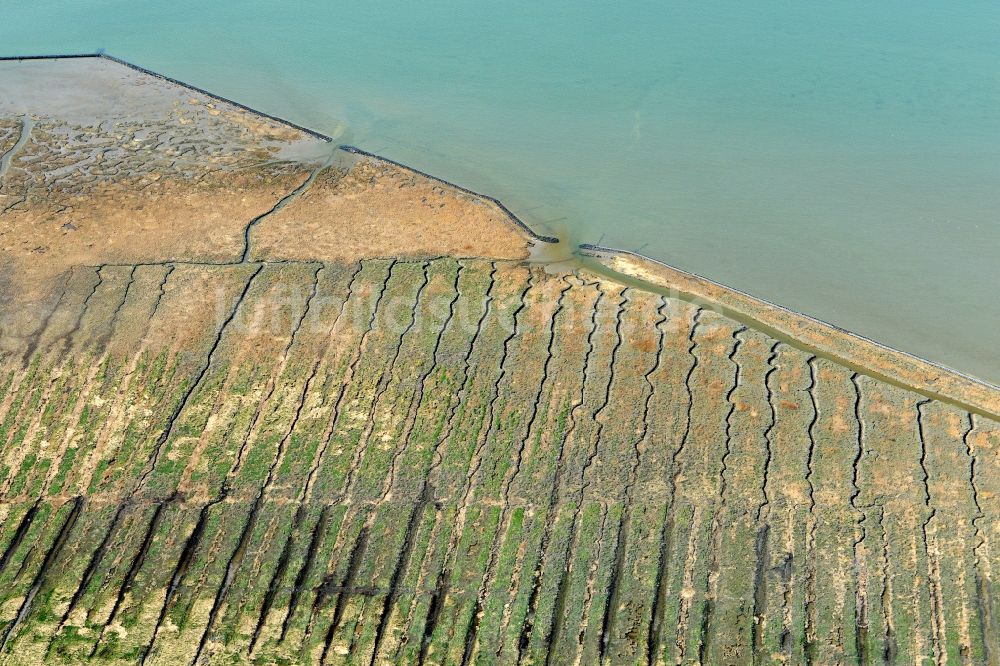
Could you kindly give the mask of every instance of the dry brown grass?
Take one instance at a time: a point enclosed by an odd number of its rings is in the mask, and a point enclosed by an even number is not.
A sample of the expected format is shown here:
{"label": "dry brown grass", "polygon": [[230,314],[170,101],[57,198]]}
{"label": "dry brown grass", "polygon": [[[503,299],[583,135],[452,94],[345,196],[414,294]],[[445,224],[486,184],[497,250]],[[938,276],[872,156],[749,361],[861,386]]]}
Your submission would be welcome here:
{"label": "dry brown grass", "polygon": [[0,248],[4,261],[14,263],[19,290],[29,296],[37,290],[47,291],[52,278],[73,265],[178,261],[237,262],[243,247],[243,230],[249,220],[268,211],[278,199],[305,180],[307,170],[291,167],[280,173],[266,173],[262,171],[216,172],[196,182],[173,179],[162,179],[152,182],[126,178],[116,182],[101,182],[87,195],[73,195],[43,202],[38,206],[18,207],[0,217]]}
{"label": "dry brown grass", "polygon": [[373,257],[417,257],[450,255],[464,257],[485,257],[501,259],[523,259],[527,257],[528,238],[494,204],[450,188],[423,176],[372,158],[362,158],[345,174],[334,169],[327,170],[303,196],[262,222],[253,232],[253,259],[349,260]]}

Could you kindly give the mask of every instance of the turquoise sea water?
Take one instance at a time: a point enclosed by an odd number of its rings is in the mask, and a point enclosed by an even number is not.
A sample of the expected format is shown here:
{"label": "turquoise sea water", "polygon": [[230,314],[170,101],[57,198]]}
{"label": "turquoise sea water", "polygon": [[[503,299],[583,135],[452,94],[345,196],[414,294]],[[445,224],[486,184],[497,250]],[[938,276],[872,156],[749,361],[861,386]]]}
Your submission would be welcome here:
{"label": "turquoise sea water", "polygon": [[145,0],[7,0],[0,21],[0,53],[21,54],[106,50],[113,54],[500,198],[538,231],[554,231],[570,240],[630,248],[987,380],[1000,384],[1000,4],[992,0],[699,1],[612,2],[431,0],[425,3],[249,0]]}

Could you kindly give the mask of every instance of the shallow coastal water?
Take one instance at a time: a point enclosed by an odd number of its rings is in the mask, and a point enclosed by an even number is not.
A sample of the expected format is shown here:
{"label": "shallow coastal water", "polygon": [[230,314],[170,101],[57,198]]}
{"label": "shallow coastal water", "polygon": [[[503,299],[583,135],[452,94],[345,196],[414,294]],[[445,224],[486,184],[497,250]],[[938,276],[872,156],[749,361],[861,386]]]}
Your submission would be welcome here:
{"label": "shallow coastal water", "polygon": [[1000,382],[1000,298],[1000,40],[1000,7],[994,3],[890,2],[684,2],[614,3],[514,2],[488,6],[468,1],[421,3],[264,2],[46,2],[8,6],[0,23],[0,50],[3,54],[88,51],[100,49],[497,197],[539,231],[555,231],[572,242],[597,242],[641,252],[995,383]]}

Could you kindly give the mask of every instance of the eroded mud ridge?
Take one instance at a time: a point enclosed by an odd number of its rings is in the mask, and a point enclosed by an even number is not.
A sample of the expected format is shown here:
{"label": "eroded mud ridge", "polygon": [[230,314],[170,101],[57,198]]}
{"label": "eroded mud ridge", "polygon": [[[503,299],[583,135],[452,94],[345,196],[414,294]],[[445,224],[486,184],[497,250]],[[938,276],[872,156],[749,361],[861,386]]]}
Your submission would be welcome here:
{"label": "eroded mud ridge", "polygon": [[999,424],[853,373],[690,304],[575,274],[554,275],[513,262],[442,259],[420,261],[77,267],[29,358],[8,358],[4,366],[2,579],[5,652],[19,660],[224,661],[224,654],[271,660],[574,661],[740,661],[781,657],[817,663],[924,656],[984,661],[994,647],[992,576]]}
{"label": "eroded mud ridge", "polygon": [[[967,409],[803,350],[716,310],[566,265],[526,263],[528,239],[484,203],[375,159],[336,165],[280,159],[268,150],[232,172],[270,168],[275,178],[257,189],[226,180],[227,167],[207,170],[247,207],[222,210],[211,240],[157,225],[146,208],[127,208],[120,219],[146,219],[153,231],[97,224],[110,199],[72,188],[73,210],[55,210],[63,150],[43,150],[28,137],[12,157],[0,194],[19,200],[0,215],[0,228],[14,239],[20,229],[76,250],[69,256],[6,245],[2,263],[13,289],[3,303],[0,397],[0,661],[13,664],[402,663],[995,663],[999,656],[995,579],[1000,565],[1000,424],[989,410]],[[173,173],[157,211],[220,200],[217,189],[191,190],[191,177]],[[22,119],[0,123],[0,151],[7,155],[24,134]],[[112,201],[123,207],[144,200],[121,197],[127,178],[105,174]],[[88,237],[77,248],[64,224],[76,219]],[[112,242],[121,234],[150,242],[135,249]],[[58,124],[37,113],[30,122]]]}

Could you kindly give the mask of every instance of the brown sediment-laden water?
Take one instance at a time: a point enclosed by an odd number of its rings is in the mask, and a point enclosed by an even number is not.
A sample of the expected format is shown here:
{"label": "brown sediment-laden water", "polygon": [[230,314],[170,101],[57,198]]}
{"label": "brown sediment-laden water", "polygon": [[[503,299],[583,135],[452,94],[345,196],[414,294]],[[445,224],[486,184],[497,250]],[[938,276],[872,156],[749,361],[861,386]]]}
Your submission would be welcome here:
{"label": "brown sediment-laden water", "polygon": [[624,254],[590,248],[587,262],[527,233],[499,203],[370,155],[342,149],[289,125],[105,59],[0,64],[63,82],[69,105],[39,88],[15,87],[0,122],[0,249],[0,659],[7,663],[679,663],[855,663],[873,661],[991,663],[1000,657],[996,616],[1000,425],[996,389],[722,287]]}

